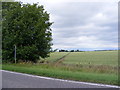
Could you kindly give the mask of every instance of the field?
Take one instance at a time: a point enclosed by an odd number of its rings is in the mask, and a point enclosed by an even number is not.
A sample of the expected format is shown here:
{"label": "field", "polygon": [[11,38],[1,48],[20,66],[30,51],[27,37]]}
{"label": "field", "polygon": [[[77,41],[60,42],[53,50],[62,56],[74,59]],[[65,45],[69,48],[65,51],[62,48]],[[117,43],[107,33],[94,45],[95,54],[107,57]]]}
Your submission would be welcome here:
{"label": "field", "polygon": [[[118,51],[89,51],[85,52],[72,52],[64,58],[63,62],[61,63],[68,64],[72,64],[76,65],[74,64],[78,65],[82,64],[83,65],[103,65],[114,66],[118,66]],[[46,58],[47,61],[52,62],[53,62],[60,59],[61,57],[68,53],[69,52],[53,52],[55,53],[51,53],[49,58]]]}
{"label": "field", "polygon": [[64,59],[64,63],[69,64],[80,64],[89,65],[87,64],[96,65],[104,65],[117,66],[118,64],[118,52],[116,51],[92,51],[88,52],[74,52],[69,55],[69,56]]}
{"label": "field", "polygon": [[[3,64],[3,69],[13,71],[27,73],[32,74],[45,76],[58,78],[74,80],[80,81],[95,82],[100,83],[111,84],[118,85],[118,51],[89,51],[85,52],[70,52],[72,53],[66,52],[57,52],[51,53],[50,57],[45,59],[45,61],[48,61],[48,63],[44,62],[40,63],[40,62],[36,64],[31,63],[27,63],[9,64]],[[43,58],[42,60],[44,60]]]}
{"label": "field", "polygon": [[53,62],[57,60],[68,53],[69,52],[54,52],[56,53],[52,53],[51,52],[50,57],[46,58],[47,61]]}
{"label": "field", "polygon": [[[63,66],[63,65],[73,69],[76,69],[89,72],[93,72],[108,73],[114,73],[116,74],[118,70],[118,51],[89,51],[85,52],[70,52],[72,53],[66,52],[57,52],[51,53],[50,57],[45,59],[51,63],[53,63],[54,62],[58,64],[56,65],[62,66]],[[67,56],[61,59],[60,57],[64,56],[66,54]],[[53,57],[54,61],[52,59]],[[58,62],[60,63],[57,63]]]}

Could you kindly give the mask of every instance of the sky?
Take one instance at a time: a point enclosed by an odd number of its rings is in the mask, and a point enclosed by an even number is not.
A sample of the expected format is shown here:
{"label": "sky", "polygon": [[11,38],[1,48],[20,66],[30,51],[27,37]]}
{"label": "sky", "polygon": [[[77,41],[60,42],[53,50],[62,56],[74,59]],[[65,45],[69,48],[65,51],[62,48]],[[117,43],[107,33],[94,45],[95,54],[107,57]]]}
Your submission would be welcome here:
{"label": "sky", "polygon": [[50,13],[50,21],[55,23],[53,23],[52,27],[51,25],[53,37],[53,44],[52,48],[55,49],[65,49],[72,50],[70,49],[89,50],[94,50],[113,49],[117,49],[118,47],[118,0],[19,0],[25,3],[37,3],[37,1],[40,5],[44,5],[45,10],[49,13]]}

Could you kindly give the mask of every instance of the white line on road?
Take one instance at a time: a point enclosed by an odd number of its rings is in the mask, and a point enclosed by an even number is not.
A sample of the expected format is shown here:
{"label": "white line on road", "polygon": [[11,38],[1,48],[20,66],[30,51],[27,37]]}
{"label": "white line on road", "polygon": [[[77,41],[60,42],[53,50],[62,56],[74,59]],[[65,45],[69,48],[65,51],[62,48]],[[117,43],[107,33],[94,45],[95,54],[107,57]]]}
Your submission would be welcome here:
{"label": "white line on road", "polygon": [[1,71],[10,73],[22,75],[26,76],[39,78],[44,79],[53,80],[67,82],[76,83],[90,85],[95,86],[99,86],[113,88],[120,88],[119,86],[112,85],[100,84],[95,83],[81,82],[77,81],[67,80],[59,79],[46,77],[33,75],[21,73],[9,71],[4,70],[0,70]]}

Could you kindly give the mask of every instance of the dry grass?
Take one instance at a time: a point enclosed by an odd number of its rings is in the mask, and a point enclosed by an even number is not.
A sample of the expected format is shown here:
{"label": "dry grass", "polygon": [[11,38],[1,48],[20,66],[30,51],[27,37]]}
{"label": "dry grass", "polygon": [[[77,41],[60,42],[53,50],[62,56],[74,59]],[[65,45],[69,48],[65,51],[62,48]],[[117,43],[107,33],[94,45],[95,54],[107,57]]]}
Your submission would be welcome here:
{"label": "dry grass", "polygon": [[44,65],[48,65],[50,67],[59,68],[70,71],[81,71],[85,72],[83,71],[88,72],[102,73],[106,73],[113,74],[113,73],[117,75],[118,73],[118,67],[116,66],[100,65],[86,65],[78,64],[74,65],[70,64],[66,64],[60,63],[56,65],[56,63],[50,63],[50,62],[47,64],[44,63]]}

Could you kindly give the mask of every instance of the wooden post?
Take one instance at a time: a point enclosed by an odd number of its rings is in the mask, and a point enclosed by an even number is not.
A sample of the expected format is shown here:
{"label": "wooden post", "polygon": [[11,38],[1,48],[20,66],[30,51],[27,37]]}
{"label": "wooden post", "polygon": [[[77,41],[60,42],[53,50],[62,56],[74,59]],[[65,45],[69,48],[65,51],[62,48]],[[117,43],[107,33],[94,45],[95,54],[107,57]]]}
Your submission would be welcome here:
{"label": "wooden post", "polygon": [[14,52],[15,63],[16,65],[16,44],[15,46],[15,54]]}

